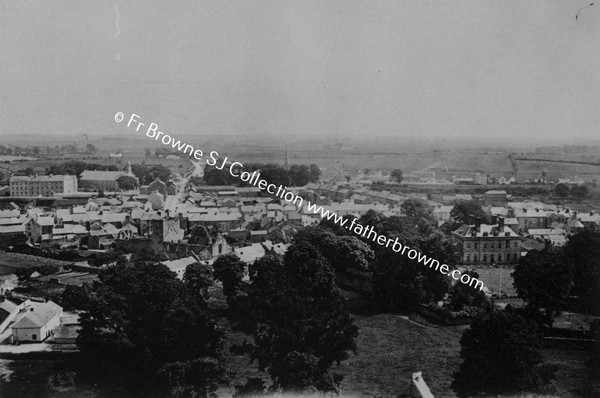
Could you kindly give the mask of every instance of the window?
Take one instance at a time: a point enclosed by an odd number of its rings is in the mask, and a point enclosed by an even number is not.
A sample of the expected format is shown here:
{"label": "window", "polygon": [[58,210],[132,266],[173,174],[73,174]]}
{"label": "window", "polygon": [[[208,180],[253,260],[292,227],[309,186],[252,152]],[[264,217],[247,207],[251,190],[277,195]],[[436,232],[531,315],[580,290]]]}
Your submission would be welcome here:
{"label": "window", "polygon": [[485,254],[483,254],[483,258],[482,259],[483,263],[486,263],[487,261],[487,255]]}
{"label": "window", "polygon": [[483,245],[483,249],[486,249],[487,247],[487,245],[484,241]]}
{"label": "window", "polygon": [[494,254],[491,254],[490,257],[490,262],[493,263],[494,263]]}
{"label": "window", "polygon": [[471,259],[471,258],[470,254],[467,254],[466,257],[466,262],[469,263]]}
{"label": "window", "polygon": [[467,249],[470,249],[470,243],[467,243],[466,246]]}
{"label": "window", "polygon": [[491,249],[494,249],[495,247],[495,243],[492,242],[491,245]]}
{"label": "window", "polygon": [[477,249],[478,248],[478,244],[476,241],[474,244],[474,248]]}
{"label": "window", "polygon": [[502,255],[500,254],[498,254],[498,261],[499,263],[502,262]]}
{"label": "window", "polygon": [[473,260],[476,264],[478,260],[478,255],[476,254],[474,254],[473,259]]}
{"label": "window", "polygon": [[223,249],[223,245],[221,244],[219,244],[218,247],[218,253],[221,254]]}
{"label": "window", "polygon": [[505,247],[508,248],[510,247],[510,241],[507,240],[506,243]]}
{"label": "window", "polygon": [[518,248],[518,242],[515,241],[514,244],[514,248]]}

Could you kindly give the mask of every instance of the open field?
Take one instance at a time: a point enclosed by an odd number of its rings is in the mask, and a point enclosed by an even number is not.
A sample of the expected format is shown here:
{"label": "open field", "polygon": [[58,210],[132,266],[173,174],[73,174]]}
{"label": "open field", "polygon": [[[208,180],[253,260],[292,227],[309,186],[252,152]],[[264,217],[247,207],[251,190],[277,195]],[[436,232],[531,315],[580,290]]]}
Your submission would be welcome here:
{"label": "open field", "polygon": [[[357,343],[357,354],[342,362],[337,370],[345,375],[342,385],[341,397],[369,397],[392,398],[406,391],[412,372],[422,371],[425,381],[436,398],[456,397],[450,386],[453,374],[460,366],[460,338],[467,326],[442,327],[434,326],[416,316],[408,318],[400,315],[382,314],[370,316],[356,316],[355,322],[359,328]],[[0,396],[9,398],[26,396],[66,398],[79,397],[125,397],[117,391],[101,387],[78,385],[70,368],[61,360],[0,360]],[[585,397],[598,396],[583,393],[585,386],[594,386],[598,392],[598,380],[589,380],[589,369],[584,366],[589,357],[586,351],[546,350],[542,351],[547,360],[559,366],[554,397]],[[227,368],[233,372],[230,382],[232,386],[218,390],[217,397],[230,397],[234,390],[233,385],[242,383],[247,377],[266,376],[244,357],[237,357],[229,353],[228,347],[243,340],[246,336],[240,332],[232,332],[229,338],[225,352]],[[62,372],[62,377],[52,377],[57,372]]]}
{"label": "open field", "polygon": [[70,263],[52,259],[39,257],[17,253],[9,253],[0,251],[0,275],[6,275],[15,273],[16,269],[22,267],[33,267],[43,265],[55,265],[59,266],[64,265],[70,265]]}
{"label": "open field", "polygon": [[543,170],[546,171],[547,178],[551,180],[562,178],[573,178],[574,176],[578,176],[590,178],[596,178],[600,177],[600,166],[582,164],[560,163],[524,160],[517,160],[519,178],[530,178],[535,177],[539,178]]}
{"label": "open field", "polygon": [[483,281],[485,285],[494,293],[498,294],[503,293],[509,296],[516,295],[516,292],[513,286],[513,280],[511,273],[515,270],[512,268],[480,268],[475,270],[479,275],[479,279]]}
{"label": "open field", "polygon": [[357,342],[357,355],[353,355],[341,364],[339,370],[346,375],[342,385],[342,393],[349,396],[394,397],[404,392],[408,386],[413,372],[422,371],[424,379],[435,397],[454,397],[455,395],[450,386],[452,375],[458,368],[461,361],[459,356],[460,346],[459,341],[465,326],[443,327],[434,326],[424,321],[417,323],[400,315],[382,314],[381,315],[356,317],[356,323],[360,330]]}

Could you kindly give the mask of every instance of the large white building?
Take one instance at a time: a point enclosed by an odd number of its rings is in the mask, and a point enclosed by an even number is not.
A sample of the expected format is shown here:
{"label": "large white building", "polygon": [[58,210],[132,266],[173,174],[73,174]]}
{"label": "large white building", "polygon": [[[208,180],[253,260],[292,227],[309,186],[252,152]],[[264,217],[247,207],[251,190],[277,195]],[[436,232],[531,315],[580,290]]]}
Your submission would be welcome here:
{"label": "large white building", "polygon": [[56,194],[75,193],[78,189],[78,184],[77,177],[73,175],[36,175],[32,176],[13,176],[10,180],[10,196],[53,196]]}
{"label": "large white building", "polygon": [[14,324],[11,326],[13,341],[43,341],[50,336],[54,331],[60,327],[60,319],[63,314],[63,310],[61,306],[51,301],[45,302],[36,302],[27,300],[16,316]]}

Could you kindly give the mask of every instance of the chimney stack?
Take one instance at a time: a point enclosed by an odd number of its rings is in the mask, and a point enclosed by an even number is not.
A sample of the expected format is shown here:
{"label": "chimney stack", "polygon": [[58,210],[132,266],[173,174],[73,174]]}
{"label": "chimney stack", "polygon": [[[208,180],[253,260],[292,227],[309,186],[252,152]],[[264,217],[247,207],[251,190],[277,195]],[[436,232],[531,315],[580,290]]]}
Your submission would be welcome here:
{"label": "chimney stack", "polygon": [[478,230],[479,230],[482,223],[482,218],[480,217],[475,217],[475,225],[477,229]]}
{"label": "chimney stack", "polygon": [[504,228],[504,226],[505,218],[502,216],[498,216],[498,225],[500,229]]}

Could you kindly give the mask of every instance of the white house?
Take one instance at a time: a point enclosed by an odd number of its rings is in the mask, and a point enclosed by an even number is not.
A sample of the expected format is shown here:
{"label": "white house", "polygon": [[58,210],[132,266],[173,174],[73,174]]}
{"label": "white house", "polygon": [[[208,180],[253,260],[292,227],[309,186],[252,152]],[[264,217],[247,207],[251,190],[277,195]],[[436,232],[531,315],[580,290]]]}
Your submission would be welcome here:
{"label": "white house", "polygon": [[45,302],[36,302],[28,300],[15,318],[15,321],[11,328],[14,341],[43,341],[52,334],[54,330],[60,326],[60,319],[63,314],[63,310],[61,306],[51,301]]}

